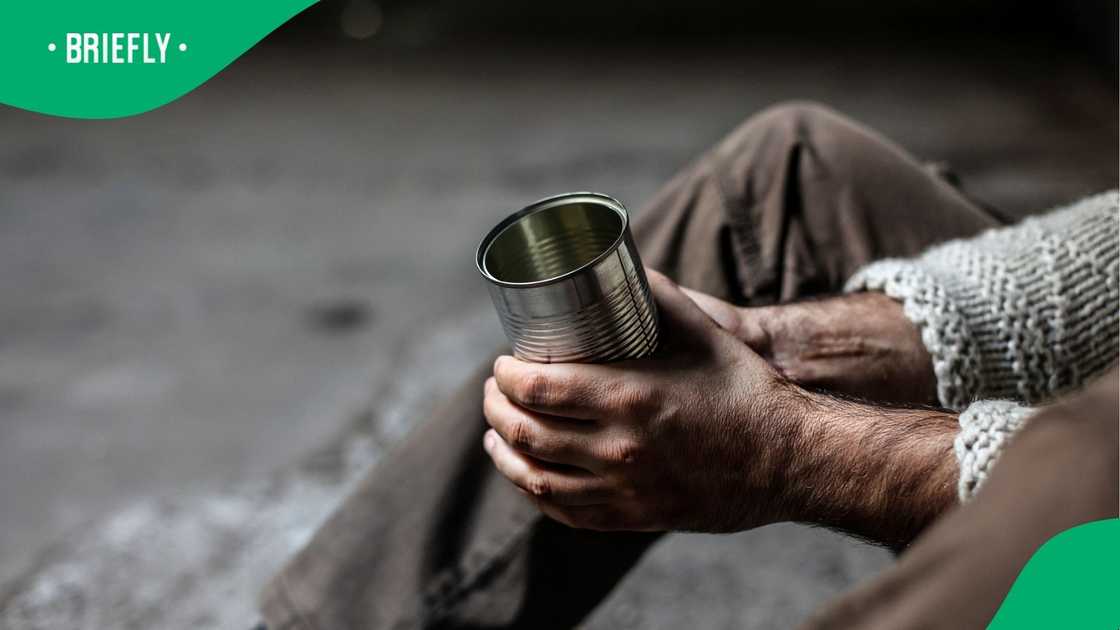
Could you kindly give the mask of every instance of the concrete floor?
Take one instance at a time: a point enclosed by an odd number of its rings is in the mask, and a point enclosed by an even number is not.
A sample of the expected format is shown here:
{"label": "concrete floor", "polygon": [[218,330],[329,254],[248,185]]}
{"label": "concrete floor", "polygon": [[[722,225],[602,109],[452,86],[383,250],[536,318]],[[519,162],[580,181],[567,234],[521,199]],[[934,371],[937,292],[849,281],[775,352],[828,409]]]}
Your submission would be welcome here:
{"label": "concrete floor", "polygon": [[[259,49],[180,102],[139,117],[116,121],[65,121],[4,108],[0,114],[0,441],[0,627],[224,627],[252,621],[252,597],[263,579],[308,535],[348,486],[500,337],[472,265],[471,251],[486,228],[511,209],[547,194],[579,188],[609,192],[637,209],[679,167],[753,111],[775,101],[798,97],[822,100],[880,129],[923,158],[950,161],[974,194],[1017,215],[1117,184],[1117,106],[1115,84],[1068,55],[995,49],[946,58],[919,51],[861,52],[773,49],[679,53],[528,51],[378,52]],[[589,624],[677,628],[707,614],[708,627],[786,627],[825,598],[884,565],[884,553],[829,534],[790,526],[734,537],[678,537],[659,548]],[[687,569],[705,579],[677,579]]]}

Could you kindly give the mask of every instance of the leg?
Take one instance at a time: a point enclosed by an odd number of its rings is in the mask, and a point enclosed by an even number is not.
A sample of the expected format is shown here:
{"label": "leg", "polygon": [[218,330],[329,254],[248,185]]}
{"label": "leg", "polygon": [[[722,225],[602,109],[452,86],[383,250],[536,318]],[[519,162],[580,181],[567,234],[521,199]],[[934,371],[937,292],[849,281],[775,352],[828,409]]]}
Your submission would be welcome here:
{"label": "leg", "polygon": [[[490,363],[429,422],[419,428],[359,488],[267,588],[262,607],[271,630],[418,627],[552,628],[574,626],[602,599],[658,536],[654,534],[606,534],[567,528],[539,515],[490,465],[482,450],[481,385]],[[843,118],[819,107],[791,106],[772,109],[754,118],[665,187],[634,225],[643,260],[689,286],[742,303],[765,303],[838,288],[852,270],[875,257],[912,254],[934,241],[974,232],[995,222],[896,148]]]}
{"label": "leg", "polygon": [[838,291],[854,270],[878,258],[913,256],[934,243],[970,235],[1001,223],[998,218],[967,198],[949,182],[876,133],[817,104],[793,104],[774,107],[751,118],[691,167],[674,178],[639,216],[634,228],[644,261],[687,286],[739,304],[760,305]]}
{"label": "leg", "polygon": [[571,627],[609,591],[654,537],[649,535],[609,536],[567,528],[543,517],[493,468],[482,450],[481,383],[489,374],[490,362],[379,466],[318,532],[312,541],[270,584],[262,597],[262,608],[269,630],[446,627]]}

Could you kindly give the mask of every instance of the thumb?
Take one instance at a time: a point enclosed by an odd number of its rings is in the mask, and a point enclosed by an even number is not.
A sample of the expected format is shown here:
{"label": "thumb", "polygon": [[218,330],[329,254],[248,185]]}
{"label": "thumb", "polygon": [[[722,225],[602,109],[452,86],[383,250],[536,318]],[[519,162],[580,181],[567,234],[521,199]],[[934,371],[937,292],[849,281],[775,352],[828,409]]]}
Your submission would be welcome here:
{"label": "thumb", "polygon": [[667,330],[673,329],[674,336],[683,336],[708,335],[715,331],[717,325],[677,284],[662,273],[647,268],[646,272],[651,292],[658,306],[663,328]]}
{"label": "thumb", "polygon": [[689,298],[709,317],[720,327],[735,335],[740,328],[742,318],[739,308],[728,302],[705,293],[684,287],[680,287],[682,292]]}
{"label": "thumb", "polygon": [[[657,303],[660,316],[662,336],[666,346],[666,352],[671,355],[681,352],[692,354],[705,349],[719,353],[730,352],[741,352],[744,348],[765,366],[765,361],[761,359],[749,344],[745,344],[727,331],[721,329],[716,320],[705,311],[686,292],[673,281],[659,272],[647,268],[647,275],[651,291]],[[710,296],[704,296],[709,298],[708,306],[720,301],[735,311],[740,309]]]}
{"label": "thumb", "polygon": [[704,293],[683,287],[680,290],[688,297],[710,318],[721,328],[727,331],[757,352],[764,354],[770,350],[770,337],[767,331],[767,323],[773,307],[756,307],[748,308],[738,307],[726,301]]}

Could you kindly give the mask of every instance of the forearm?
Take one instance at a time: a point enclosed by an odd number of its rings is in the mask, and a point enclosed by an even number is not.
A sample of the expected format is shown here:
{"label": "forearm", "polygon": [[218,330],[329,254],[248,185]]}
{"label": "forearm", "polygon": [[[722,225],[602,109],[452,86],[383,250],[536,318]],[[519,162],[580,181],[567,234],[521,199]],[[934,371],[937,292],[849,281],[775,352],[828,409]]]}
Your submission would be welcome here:
{"label": "forearm", "polygon": [[905,615],[911,626],[929,629],[982,628],[988,623],[1027,560],[1047,540],[1059,532],[1079,524],[1117,516],[1117,383],[1120,374],[1114,369],[1084,391],[1038,411],[1010,445],[985,488],[982,501],[972,502],[935,524],[892,568],[822,611],[805,626],[804,630],[894,628]]}
{"label": "forearm", "polygon": [[1004,399],[1036,405],[1074,388],[1115,363],[1120,318],[1117,310],[1120,250],[1117,192],[1113,191],[1080,202],[1058,211],[969,239],[940,244],[914,260],[881,260],[857,272],[848,282],[848,290],[879,290],[903,303],[906,315],[920,331],[922,340],[932,358],[940,404],[960,411],[976,399]]}
{"label": "forearm", "polygon": [[958,464],[952,450],[957,427],[956,415],[938,410],[877,407],[799,390],[791,394],[800,400],[792,404],[800,416],[790,459],[784,469],[782,500],[785,519],[812,523],[843,531],[899,550],[906,546],[933,521],[957,503]]}

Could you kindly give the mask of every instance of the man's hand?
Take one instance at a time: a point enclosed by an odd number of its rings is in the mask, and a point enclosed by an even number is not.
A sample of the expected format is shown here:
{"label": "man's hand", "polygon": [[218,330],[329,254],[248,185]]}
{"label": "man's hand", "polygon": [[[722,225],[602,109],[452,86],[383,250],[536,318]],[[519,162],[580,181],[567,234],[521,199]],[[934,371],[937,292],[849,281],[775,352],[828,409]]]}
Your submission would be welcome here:
{"label": "man's hand", "polygon": [[484,413],[493,429],[485,437],[485,447],[499,470],[536,501],[542,512],[572,526],[597,529],[733,531],[775,520],[777,462],[790,451],[795,433],[793,406],[799,398],[785,381],[751,349],[719,327],[668,279],[652,271],[649,283],[660,308],[663,346],[654,358],[600,365],[531,363],[500,356],[485,387]]}
{"label": "man's hand", "polygon": [[601,365],[529,363],[502,356],[485,386],[484,413],[491,427],[483,442],[497,469],[527,494],[545,514],[569,526],[605,530],[654,530],[735,531],[783,520],[806,520],[842,529],[895,546],[903,545],[955,500],[956,465],[952,453],[953,417],[939,412],[878,409],[806,392],[786,381],[745,343],[717,324],[667,278],[651,271],[649,283],[660,308],[663,346],[652,358]]}
{"label": "man's hand", "polygon": [[773,306],[740,308],[706,294],[683,289],[715,322],[756,351],[786,377],[802,386],[841,393],[877,402],[901,404],[937,404],[936,382],[931,358],[922,342],[919,331],[905,316],[901,304],[880,293],[870,292]]}

